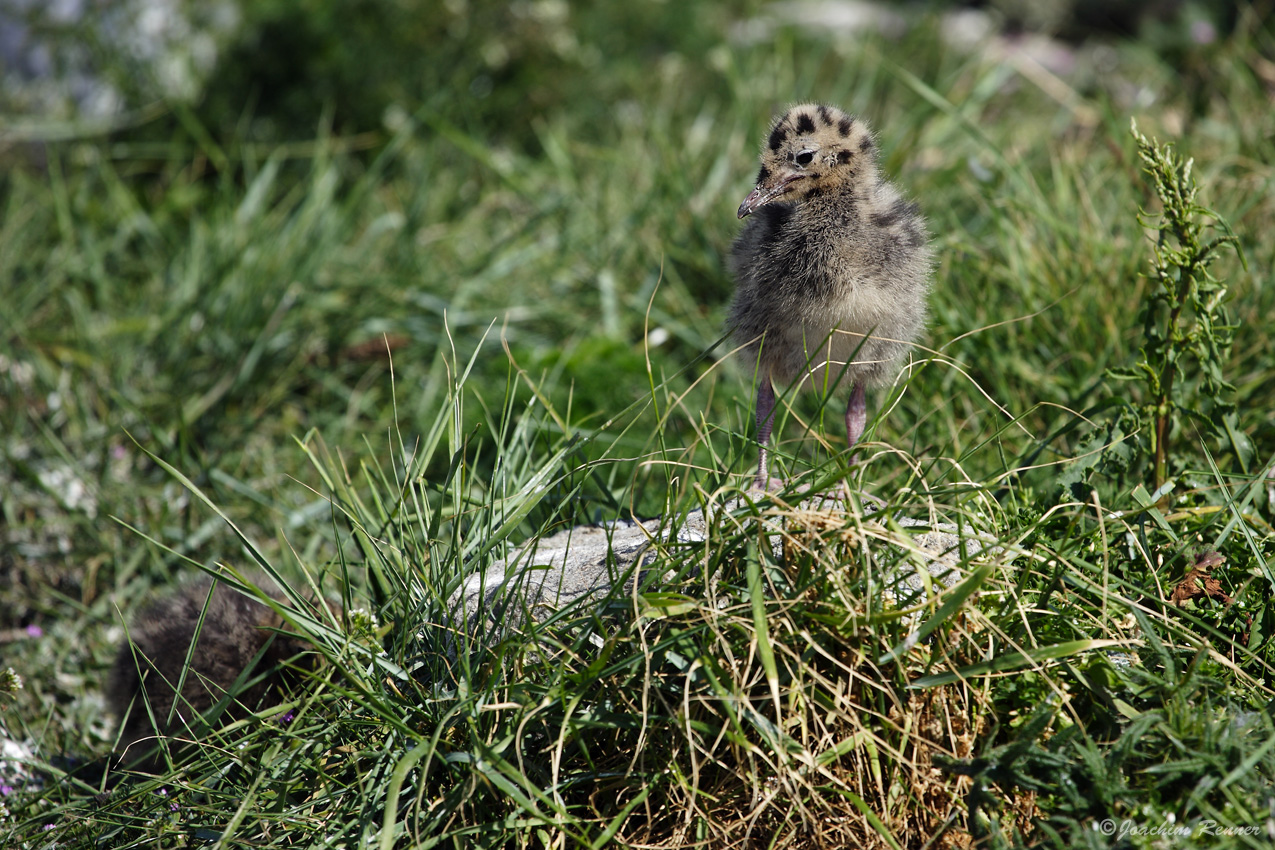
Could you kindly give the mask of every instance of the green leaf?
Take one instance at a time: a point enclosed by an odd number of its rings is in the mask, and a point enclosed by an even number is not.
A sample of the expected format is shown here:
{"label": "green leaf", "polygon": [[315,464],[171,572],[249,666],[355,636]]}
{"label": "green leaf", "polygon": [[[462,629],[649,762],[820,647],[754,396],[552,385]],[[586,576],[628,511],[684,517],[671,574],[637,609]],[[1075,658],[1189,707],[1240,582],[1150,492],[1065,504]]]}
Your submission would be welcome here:
{"label": "green leaf", "polygon": [[882,665],[897,661],[924,639],[940,625],[948,620],[965,602],[971,595],[978,591],[993,573],[993,565],[987,563],[969,575],[960,583],[943,594],[943,604],[917,629],[890,650],[879,657],[877,663]]}
{"label": "green leaf", "polygon": [[987,661],[966,666],[953,671],[921,677],[910,684],[910,688],[918,689],[934,687],[993,673],[1001,673],[1024,668],[1038,666],[1044,662],[1068,657],[1092,650],[1131,645],[1128,641],[1108,639],[1089,639],[1074,641],[1022,651],[1012,651]]}

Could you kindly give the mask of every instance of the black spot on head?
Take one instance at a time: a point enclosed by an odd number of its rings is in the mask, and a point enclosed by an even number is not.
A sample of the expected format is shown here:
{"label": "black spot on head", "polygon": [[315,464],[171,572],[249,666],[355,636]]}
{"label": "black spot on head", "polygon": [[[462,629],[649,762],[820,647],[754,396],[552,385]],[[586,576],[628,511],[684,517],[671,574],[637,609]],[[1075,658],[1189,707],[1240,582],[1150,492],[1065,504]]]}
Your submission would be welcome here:
{"label": "black spot on head", "polygon": [[796,126],[797,132],[809,134],[814,132],[815,126],[813,120],[809,114],[803,113],[797,118]]}
{"label": "black spot on head", "polygon": [[762,166],[759,171],[756,183],[756,185],[762,185],[770,176],[770,172],[768,168],[764,166]]}
{"label": "black spot on head", "polygon": [[860,150],[865,153],[870,151],[873,147],[873,143],[871,138],[866,135],[860,143]]}
{"label": "black spot on head", "polygon": [[924,236],[919,228],[914,223],[910,222],[903,228],[903,241],[906,246],[912,249],[919,248],[925,241]]}
{"label": "black spot on head", "polygon": [[781,125],[775,127],[770,134],[768,142],[768,146],[771,151],[777,151],[786,139],[788,134],[786,130]]}
{"label": "black spot on head", "polygon": [[838,130],[841,136],[845,137],[849,136],[854,121],[848,117],[841,119],[838,125]]}
{"label": "black spot on head", "polygon": [[837,162],[841,164],[848,163],[854,156],[853,152],[849,150],[842,150],[837,153]]}
{"label": "black spot on head", "polygon": [[831,117],[831,115],[828,109],[825,105],[819,105],[817,108],[818,114],[823,124],[829,126],[834,123]]}

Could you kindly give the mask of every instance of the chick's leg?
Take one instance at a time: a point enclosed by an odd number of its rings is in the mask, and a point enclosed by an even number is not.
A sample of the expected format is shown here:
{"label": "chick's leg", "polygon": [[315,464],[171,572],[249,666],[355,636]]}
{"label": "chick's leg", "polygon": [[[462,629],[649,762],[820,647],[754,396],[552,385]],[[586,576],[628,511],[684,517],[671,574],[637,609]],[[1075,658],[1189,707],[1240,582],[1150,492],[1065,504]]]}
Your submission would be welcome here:
{"label": "chick's leg", "polygon": [[848,444],[848,448],[852,448],[862,436],[866,426],[866,408],[865,387],[863,383],[856,383],[852,390],[845,416],[845,420]]}
{"label": "chick's leg", "polygon": [[768,444],[771,434],[774,418],[775,396],[772,384],[768,376],[764,376],[759,379],[757,394],[756,417],[758,433],[757,438],[760,446],[759,453],[759,465],[754,484],[755,489],[767,490],[770,482],[768,475]]}

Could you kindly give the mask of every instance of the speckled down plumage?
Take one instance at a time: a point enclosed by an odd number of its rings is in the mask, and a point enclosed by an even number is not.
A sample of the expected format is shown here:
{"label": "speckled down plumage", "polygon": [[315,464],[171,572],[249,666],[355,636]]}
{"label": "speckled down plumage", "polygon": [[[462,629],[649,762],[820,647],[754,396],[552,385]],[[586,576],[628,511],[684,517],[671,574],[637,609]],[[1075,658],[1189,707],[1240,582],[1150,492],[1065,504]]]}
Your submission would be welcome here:
{"label": "speckled down plumage", "polygon": [[926,322],[932,260],[925,224],[917,205],[906,200],[879,172],[876,142],[866,122],[828,105],[806,104],[791,108],[773,123],[763,147],[756,188],[741,203],[737,215],[751,218],[734,243],[729,263],[737,285],[728,323],[745,364],[756,371],[759,463],[755,486],[769,488],[767,451],[775,400],[773,382],[833,389],[843,381],[853,387],[846,413],[847,442],[852,447],[863,433],[866,420],[864,386],[886,384],[895,378]]}
{"label": "speckled down plumage", "polygon": [[844,363],[854,362],[845,379],[876,385],[892,381],[926,321],[931,261],[925,224],[916,205],[907,201],[878,171],[876,144],[866,123],[831,107],[796,106],[776,121],[763,152],[759,187],[786,169],[795,170],[800,153],[815,148],[817,154],[805,171],[818,173],[791,184],[792,190],[756,208],[734,244],[729,263],[738,285],[728,320],[747,364],[759,366],[759,374],[788,385],[802,375],[808,364],[817,374],[827,364],[827,377],[835,383]]}

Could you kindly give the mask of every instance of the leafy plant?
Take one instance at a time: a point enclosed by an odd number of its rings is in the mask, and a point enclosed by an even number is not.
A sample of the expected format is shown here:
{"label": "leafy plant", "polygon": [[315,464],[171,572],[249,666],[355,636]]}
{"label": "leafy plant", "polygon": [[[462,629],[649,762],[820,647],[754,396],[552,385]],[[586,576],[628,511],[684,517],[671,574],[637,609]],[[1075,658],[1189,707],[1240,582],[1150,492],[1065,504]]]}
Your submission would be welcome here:
{"label": "leafy plant", "polygon": [[[1147,279],[1150,283],[1140,315],[1144,339],[1138,362],[1131,367],[1108,370],[1108,375],[1117,379],[1143,382],[1148,398],[1140,405],[1141,421],[1150,427],[1154,490],[1158,492],[1170,478],[1170,445],[1183,416],[1208,435],[1228,443],[1246,472],[1254,450],[1239,427],[1233,387],[1222,374],[1236,333],[1226,307],[1227,285],[1209,272],[1221,249],[1229,245],[1242,255],[1237,238],[1224,218],[1199,203],[1192,159],[1182,160],[1168,144],[1162,145],[1140,133],[1134,120],[1130,126],[1145,173],[1150,177],[1162,207],[1159,213],[1141,211],[1138,223],[1158,231]],[[1222,235],[1207,240],[1209,229],[1222,230]]]}

